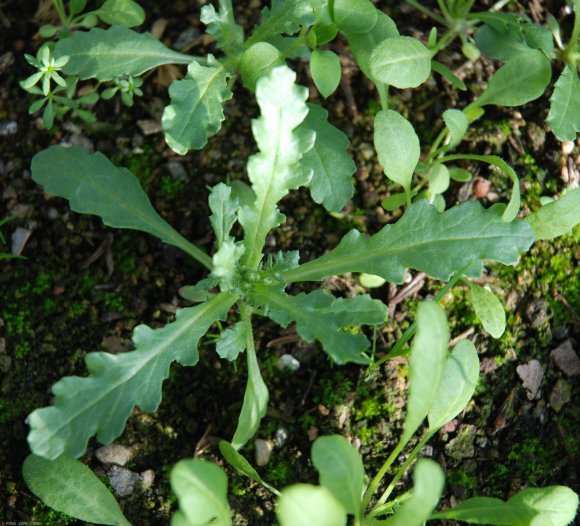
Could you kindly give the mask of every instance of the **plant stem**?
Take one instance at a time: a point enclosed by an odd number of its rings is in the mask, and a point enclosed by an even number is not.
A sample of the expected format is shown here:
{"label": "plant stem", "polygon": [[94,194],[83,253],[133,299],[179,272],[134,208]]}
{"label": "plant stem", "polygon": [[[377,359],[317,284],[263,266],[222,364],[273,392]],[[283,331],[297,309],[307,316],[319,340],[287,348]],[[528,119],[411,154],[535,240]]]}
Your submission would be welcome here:
{"label": "plant stem", "polygon": [[573,9],[575,18],[574,20],[574,24],[571,36],[563,52],[564,60],[574,69],[576,68],[576,64],[578,57],[578,52],[577,48],[580,37],[580,0],[575,0]]}
{"label": "plant stem", "polygon": [[[413,322],[407,329],[401,338],[396,343],[388,354],[372,364],[368,369],[378,367],[388,360],[397,356],[407,354],[407,351],[402,350],[403,346],[409,341],[416,331],[417,327],[416,322]],[[464,271],[469,267],[464,267],[462,270],[453,275],[447,284],[434,296],[434,301],[439,302],[444,296],[463,276]]]}
{"label": "plant stem", "polygon": [[448,21],[444,18],[438,15],[430,9],[424,6],[416,0],[406,0],[406,2],[425,14],[434,20],[442,25],[447,27],[449,26]]}
{"label": "plant stem", "polygon": [[66,14],[66,11],[62,2],[62,0],[52,0],[52,2],[62,23],[65,27],[68,25],[68,18]]}
{"label": "plant stem", "polygon": [[410,465],[414,460],[417,455],[434,433],[429,431],[422,438],[419,442],[413,449],[404,463],[402,464],[397,473],[379,499],[373,510],[374,511],[385,503],[400,479],[405,473]]}

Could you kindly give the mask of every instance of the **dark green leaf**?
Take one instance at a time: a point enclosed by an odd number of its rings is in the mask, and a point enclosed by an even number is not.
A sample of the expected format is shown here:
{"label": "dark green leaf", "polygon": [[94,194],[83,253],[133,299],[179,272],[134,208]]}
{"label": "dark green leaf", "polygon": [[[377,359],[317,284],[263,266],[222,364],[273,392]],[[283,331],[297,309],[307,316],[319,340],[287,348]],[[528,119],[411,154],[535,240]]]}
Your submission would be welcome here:
{"label": "dark green leaf", "polygon": [[543,240],[556,238],[569,232],[577,225],[580,224],[580,189],[569,190],[565,195],[558,200],[550,202],[525,219],[530,223],[537,240]]}
{"label": "dark green leaf", "polygon": [[561,75],[555,84],[553,93],[550,99],[550,110],[547,121],[556,137],[562,141],[574,141],[580,131],[580,79],[577,72],[568,65],[566,65]]}
{"label": "dark green leaf", "polygon": [[322,50],[316,49],[311,53],[310,64],[310,68],[312,77],[315,84],[320,93],[326,98],[333,94],[340,82],[342,74],[342,70],[339,57],[333,52],[329,50]]}

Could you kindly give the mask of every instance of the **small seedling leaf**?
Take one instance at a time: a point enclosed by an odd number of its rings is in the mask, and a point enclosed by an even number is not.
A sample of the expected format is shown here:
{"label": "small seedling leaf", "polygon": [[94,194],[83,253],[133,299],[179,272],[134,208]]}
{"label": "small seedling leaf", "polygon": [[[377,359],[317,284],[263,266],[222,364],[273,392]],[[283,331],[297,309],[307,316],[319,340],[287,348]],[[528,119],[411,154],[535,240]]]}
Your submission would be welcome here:
{"label": "small seedling leaf", "polygon": [[231,361],[235,361],[240,353],[244,351],[246,347],[246,340],[247,334],[246,327],[243,323],[238,322],[231,329],[227,329],[221,333],[220,337],[216,344],[216,351],[221,358]]}
{"label": "small seedling leaf", "polygon": [[494,338],[500,338],[503,334],[505,330],[506,322],[505,310],[501,302],[491,290],[480,286],[473,282],[469,282],[470,292],[470,297],[473,307],[478,318],[487,332]]}
{"label": "small seedling leaf", "polygon": [[208,200],[210,209],[213,212],[210,216],[210,222],[216,236],[216,246],[219,246],[229,237],[230,231],[237,219],[236,213],[238,206],[238,199],[232,196],[232,190],[227,184],[220,183],[212,189]]}
{"label": "small seedling leaf", "polygon": [[303,484],[297,484],[284,488],[277,504],[276,515],[281,526],[346,526],[347,517],[345,509],[326,487]]}
{"label": "small seedling leaf", "polygon": [[548,115],[547,122],[558,139],[562,141],[574,141],[580,129],[580,79],[577,72],[568,65],[566,65],[561,75],[555,84],[553,93],[550,99],[550,111]]}
{"label": "small seedling leaf", "polygon": [[549,202],[537,211],[526,218],[530,224],[537,240],[544,240],[556,238],[569,232],[577,225],[580,224],[580,189],[576,188],[567,192],[564,196],[557,200]]}
{"label": "small seedling leaf", "polygon": [[339,57],[333,52],[329,50],[321,50],[317,49],[312,52],[310,60],[310,68],[313,80],[320,93],[326,98],[333,94],[340,82],[342,74],[342,70]]}
{"label": "small seedling leaf", "polygon": [[448,109],[443,114],[443,119],[449,131],[451,140],[449,145],[453,147],[459,144],[462,140],[467,130],[469,122],[467,116],[462,111],[454,109]]}
{"label": "small seedling leaf", "polygon": [[110,25],[123,26],[128,28],[140,25],[145,21],[145,12],[139,4],[132,0],[106,0],[102,6],[95,12],[101,20]]}
{"label": "small seedling leaf", "polygon": [[370,0],[334,0],[333,15],[335,25],[344,33],[366,33],[372,30],[376,23],[378,18],[378,11]]}

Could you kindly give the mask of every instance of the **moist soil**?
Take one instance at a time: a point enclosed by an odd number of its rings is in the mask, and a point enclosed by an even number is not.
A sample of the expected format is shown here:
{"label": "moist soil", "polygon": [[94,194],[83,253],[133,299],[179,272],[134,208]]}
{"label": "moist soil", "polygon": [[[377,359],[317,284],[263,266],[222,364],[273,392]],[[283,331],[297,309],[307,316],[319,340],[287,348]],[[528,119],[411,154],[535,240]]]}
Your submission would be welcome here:
{"label": "moist soil", "polygon": [[[37,115],[27,114],[31,99],[17,84],[33,72],[22,56],[40,47],[37,2],[0,2],[0,218],[13,218],[0,229],[4,237],[0,252],[10,253],[17,241],[25,239],[20,258],[0,261],[0,520],[48,525],[85,524],[48,509],[28,489],[21,476],[21,465],[28,454],[26,415],[52,401],[50,386],[63,376],[87,374],[83,358],[91,351],[123,352],[131,348],[131,332],[138,323],[158,327],[173,319],[176,309],[190,304],[179,296],[179,289],[204,277],[203,269],[178,251],[142,233],[106,228],[97,217],[74,214],[64,200],[47,196],[30,177],[30,158],[53,143],[79,144],[102,152],[137,175],[159,213],[186,237],[211,252],[213,240],[208,219],[207,189],[219,182],[246,178],[245,163],[256,148],[249,127],[259,111],[251,95],[237,82],[224,126],[203,150],[180,157],[170,151],[157,129],[170,79],[184,72],[164,67],[147,76],[143,95],[130,110],[115,100],[96,104],[97,125],[64,117],[48,132]],[[538,242],[514,267],[489,266],[479,282],[490,286],[506,306],[509,327],[498,341],[486,334],[469,307],[467,287],[459,284],[443,299],[454,338],[467,336],[476,344],[483,367],[475,397],[464,412],[443,429],[421,453],[438,461],[447,473],[443,507],[478,494],[506,499],[524,487],[563,484],[579,491],[578,471],[580,410],[578,377],[555,363],[550,353],[560,345],[580,349],[579,229],[553,243]],[[284,329],[265,319],[255,320],[257,352],[270,395],[269,411],[255,437],[273,443],[272,457],[258,472],[275,487],[318,480],[309,458],[314,438],[335,432],[345,435],[362,453],[368,473],[373,476],[398,440],[404,418],[406,359],[391,360],[370,373],[362,367],[332,365],[316,344],[303,343],[292,328]],[[136,526],[168,524],[177,504],[168,484],[168,472],[179,459],[198,457],[224,464],[216,443],[233,435],[247,378],[243,361],[236,366],[219,359],[213,347],[220,328],[214,326],[200,344],[200,363],[191,369],[174,365],[164,387],[162,405],[154,415],[136,410],[116,443],[132,447],[135,455],[125,468],[137,474],[152,470],[152,484],[137,484],[131,495],[117,498],[126,516]],[[324,104],[333,123],[349,136],[357,166],[355,195],[341,214],[330,215],[304,192],[295,192],[281,203],[287,223],[268,239],[268,251],[299,249],[303,261],[321,255],[353,227],[372,234],[401,215],[383,210],[381,200],[395,192],[382,173],[372,150],[372,117],[379,108],[373,88],[357,70],[343,40],[332,44],[345,66],[340,90],[324,101],[312,87],[310,99]],[[517,109],[492,108],[471,130],[460,148],[464,153],[499,154],[515,168],[522,179],[523,215],[539,206],[538,199],[578,182],[578,144],[562,146],[545,126],[549,94]],[[425,146],[437,135],[443,109],[466,106],[471,97],[436,77],[415,90],[393,91],[393,106],[413,122]],[[171,3],[141,2],[148,14],[143,30],[156,30],[168,46],[184,45],[191,54],[217,52],[198,19],[201,2],[180,0]],[[413,271],[404,286],[386,285],[369,292],[389,305],[390,321],[369,336],[376,342],[376,357],[384,356],[412,321],[418,302],[435,294],[442,284]],[[230,476],[230,498],[236,525],[269,526],[275,523],[273,495],[227,469]],[[446,196],[448,205],[478,197],[486,206],[509,198],[506,178],[482,165],[465,165],[475,176],[470,183],[455,183]],[[454,43],[440,56],[475,92],[499,65],[485,59],[467,63]],[[397,23],[402,34],[426,39],[431,22],[404,4],[377,2]],[[521,2],[512,7],[544,24],[547,9],[566,26],[570,23],[562,2]],[[338,296],[351,296],[363,290],[356,276],[347,275],[325,281],[324,287]],[[82,460],[108,485],[112,466],[99,462],[94,453],[101,446],[93,439]],[[258,20],[259,1],[237,8],[240,22],[248,29]],[[280,370],[280,358],[289,353],[301,364],[297,371]],[[528,388],[530,369],[544,374],[535,393]],[[312,85],[304,62],[293,63],[303,84]],[[253,441],[242,452],[253,461]],[[292,285],[291,294],[313,288]],[[490,7],[478,2],[476,10]]]}

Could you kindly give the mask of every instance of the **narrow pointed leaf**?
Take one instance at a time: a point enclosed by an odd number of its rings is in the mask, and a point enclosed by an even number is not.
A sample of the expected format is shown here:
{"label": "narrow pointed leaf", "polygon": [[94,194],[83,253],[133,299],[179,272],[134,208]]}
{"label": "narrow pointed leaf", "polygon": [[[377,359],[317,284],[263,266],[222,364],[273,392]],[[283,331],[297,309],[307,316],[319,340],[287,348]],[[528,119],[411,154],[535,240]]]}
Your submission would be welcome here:
{"label": "narrow pointed leaf", "polygon": [[211,524],[213,526],[232,526],[232,516],[227,497],[227,476],[224,470],[211,462],[199,459],[180,460],[171,470],[170,479],[171,486],[178,499],[179,509],[172,517],[172,526],[203,526]]}
{"label": "narrow pointed leaf", "polygon": [[386,307],[379,300],[373,300],[367,295],[346,299],[335,298],[321,289],[308,294],[302,293],[296,296],[288,295],[278,289],[257,284],[251,297],[254,302],[267,307],[267,315],[285,328],[295,320],[297,333],[308,342],[316,340],[320,342],[325,352],[338,364],[355,363],[365,364],[369,361],[360,355],[371,346],[364,334],[353,334],[347,331],[342,331],[341,328],[354,325],[383,323],[386,318]]}
{"label": "narrow pointed leaf", "polygon": [[577,188],[568,192],[558,200],[550,202],[525,219],[530,223],[537,240],[544,240],[556,238],[569,232],[580,223],[580,189]]}
{"label": "narrow pointed leaf", "polygon": [[105,224],[117,228],[128,228],[146,232],[185,251],[210,269],[212,260],[200,249],[192,244],[176,231],[156,212],[135,176],[125,168],[118,168],[101,153],[90,154],[80,147],[65,148],[61,146],[53,146],[39,153],[33,158],[31,167],[33,179],[44,187],[47,193],[68,199],[71,209],[77,212],[91,214],[100,216]]}
{"label": "narrow pointed leaf", "polygon": [[209,66],[202,66],[196,62],[189,63],[187,76],[182,80],[174,80],[169,89],[171,104],[165,108],[162,119],[162,125],[167,143],[175,151],[181,155],[185,155],[189,150],[203,148],[209,138],[218,132],[225,117],[223,111],[223,103],[231,98],[232,94],[227,85],[228,74],[220,63],[210,58],[208,62]]}
{"label": "narrow pointed leaf", "polygon": [[208,200],[209,206],[212,213],[210,217],[210,222],[216,236],[216,246],[220,246],[229,235],[232,228],[237,219],[236,213],[238,205],[238,199],[231,196],[231,188],[227,185],[223,183],[219,183],[212,190]]}
{"label": "narrow pointed leaf", "polygon": [[109,490],[87,466],[79,461],[64,455],[54,460],[50,460],[34,455],[29,455],[24,462],[22,469],[23,477],[27,485],[34,494],[42,500],[44,504],[55,510],[86,522],[119,526],[130,526],[129,522],[125,519],[117,502]]}
{"label": "narrow pointed leaf", "polygon": [[248,173],[256,199],[251,207],[242,206],[239,213],[239,220],[245,232],[246,253],[243,260],[254,268],[261,259],[261,254],[267,233],[270,229],[279,225],[283,219],[276,205],[291,189],[295,189],[310,182],[312,170],[299,164],[300,159],[314,144],[314,133],[305,129],[296,130],[306,117],[309,109],[306,105],[307,91],[304,87],[295,85],[296,74],[285,66],[277,67],[258,81],[256,95],[261,111],[261,117],[253,121],[252,129],[260,151],[248,160]]}
{"label": "narrow pointed leaf", "polygon": [[505,526],[568,526],[576,515],[579,501],[577,494],[569,488],[561,486],[552,486],[544,488],[528,488],[521,491],[506,501],[497,498],[479,497],[466,500],[454,508],[432,514],[430,519],[453,519],[475,524]]}
{"label": "narrow pointed leaf", "polygon": [[356,170],[355,164],[347,151],[350,144],[345,134],[327,121],[328,113],[318,105],[308,104],[309,113],[301,126],[316,132],[314,146],[302,156],[301,164],[310,168],[313,173],[310,185],[310,191],[314,201],[324,206],[327,210],[338,212],[343,208],[354,193],[354,186],[352,182],[352,176]]}
{"label": "narrow pointed leaf", "polygon": [[526,53],[520,55],[503,65],[491,78],[486,89],[472,105],[480,107],[486,105],[511,106],[519,106],[536,99],[543,94],[551,79],[551,62],[541,51],[531,50]]}
{"label": "narrow pointed leaf", "polygon": [[580,129],[580,79],[577,71],[573,70],[569,65],[566,65],[562,73],[554,86],[554,90],[550,99],[550,111],[547,118],[547,122],[558,139],[562,141],[574,141]]}
{"label": "narrow pointed leaf", "polygon": [[281,526],[346,526],[347,516],[342,504],[337,500],[327,488],[308,484],[297,484],[284,488],[277,504],[276,515]]}
{"label": "narrow pointed leaf", "polygon": [[383,83],[402,89],[416,87],[423,83],[429,77],[431,70],[431,53],[419,40],[405,36],[397,36],[386,40],[377,46],[373,51],[369,60],[372,77]]}
{"label": "narrow pointed leaf", "polygon": [[478,318],[487,332],[495,338],[500,338],[503,334],[505,330],[506,320],[505,311],[501,302],[493,292],[472,282],[469,283],[470,291],[470,297],[473,307]]}
{"label": "narrow pointed leaf", "polygon": [[216,345],[216,351],[221,358],[231,361],[235,361],[240,353],[244,351],[246,347],[246,343],[247,333],[245,324],[238,322],[233,328],[227,329],[221,333],[220,337]]}
{"label": "narrow pointed leaf", "polygon": [[390,110],[381,110],[375,117],[374,145],[377,152],[379,161],[388,178],[402,186],[406,192],[410,191],[412,177],[420,156],[420,145],[419,140],[411,123],[396,111]]}
{"label": "narrow pointed leaf", "polygon": [[198,360],[197,342],[216,320],[225,318],[228,310],[238,298],[223,292],[202,305],[178,311],[175,321],[159,329],[152,329],[145,325],[136,326],[133,337],[136,350],[116,355],[103,352],[89,353],[86,358],[89,377],[65,377],[53,386],[55,405],[35,410],[29,417],[30,432],[28,438],[32,452],[49,459],[54,459],[64,453],[77,458],[85,451],[89,437],[95,434],[101,443],[108,444],[121,434],[128,418],[136,406],[147,413],[156,411],[161,401],[162,382],[168,377],[170,364],[175,360],[184,365],[195,365]]}
{"label": "narrow pointed leaf", "polygon": [[142,7],[133,0],[106,0],[104,4],[95,12],[101,20],[111,25],[115,25],[127,27],[133,27],[142,24],[145,19],[145,13]]}
{"label": "narrow pointed leaf", "polygon": [[226,461],[237,471],[241,474],[246,476],[256,482],[263,484],[263,480],[257,472],[251,465],[246,458],[242,455],[229,443],[223,440],[221,440],[219,444],[219,449]]}
{"label": "narrow pointed leaf", "polygon": [[437,392],[429,409],[428,418],[430,432],[435,432],[462,412],[471,399],[475,390],[480,370],[477,350],[470,340],[460,340],[446,360]]}
{"label": "narrow pointed leaf", "polygon": [[419,306],[417,314],[417,332],[413,342],[409,358],[409,394],[407,402],[407,414],[405,420],[405,429],[401,440],[406,441],[413,435],[427,415],[438,391],[447,357],[449,338],[449,331],[445,314],[443,310],[435,301],[424,301]]}
{"label": "narrow pointed leaf", "polygon": [[247,346],[246,354],[247,356],[248,378],[242,408],[235,433],[230,444],[236,449],[240,449],[250,440],[257,431],[261,421],[266,413],[269,397],[268,389],[263,380],[257,360],[255,351],[253,347]]}
{"label": "narrow pointed leaf", "polygon": [[444,473],[441,468],[436,462],[426,459],[420,459],[417,463],[414,469],[413,478],[414,483],[411,498],[405,501],[393,517],[381,522],[386,526],[422,526],[436,506],[443,490],[445,479]]}
{"label": "narrow pointed leaf", "polygon": [[312,461],[320,476],[320,485],[326,487],[343,506],[347,513],[359,518],[361,513],[361,504],[364,487],[365,474],[361,456],[345,438],[339,435],[319,437],[314,443],[312,449]]}
{"label": "narrow pointed leaf", "polygon": [[329,276],[350,272],[362,272],[378,275],[393,283],[402,283],[405,269],[410,268],[422,271],[438,279],[447,281],[454,274],[472,263],[465,273],[470,277],[479,277],[483,269],[483,261],[492,260],[507,264],[516,264],[520,253],[528,250],[534,240],[532,229],[526,221],[504,222],[502,207],[483,208],[479,202],[467,202],[441,213],[424,200],[413,204],[397,223],[385,227],[369,239],[356,230],[350,231],[341,241],[337,247],[321,257],[282,274],[286,282],[321,280]]}
{"label": "narrow pointed leaf", "polygon": [[164,64],[190,64],[194,57],[169,49],[149,33],[138,33],[126,28],[118,26],[114,26],[106,30],[95,28],[87,32],[77,31],[69,38],[59,40],[55,47],[54,54],[55,58],[68,56],[69,60],[63,68],[64,73],[68,75],[77,75],[83,80],[90,78],[95,78],[101,81],[111,80],[118,76],[139,75],[151,69]]}

